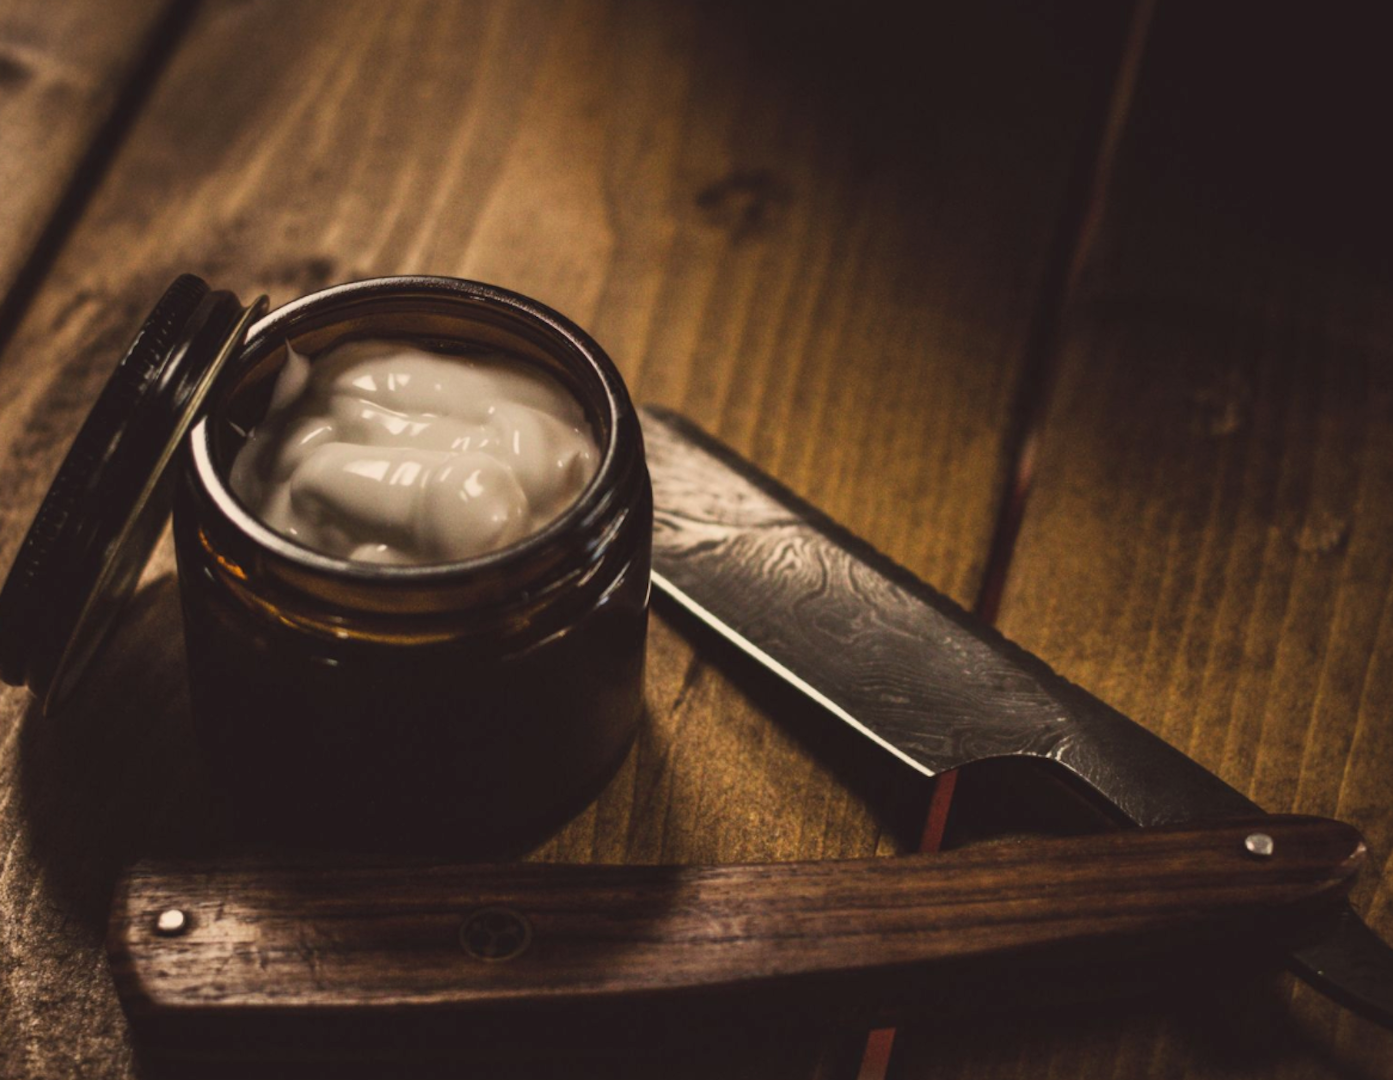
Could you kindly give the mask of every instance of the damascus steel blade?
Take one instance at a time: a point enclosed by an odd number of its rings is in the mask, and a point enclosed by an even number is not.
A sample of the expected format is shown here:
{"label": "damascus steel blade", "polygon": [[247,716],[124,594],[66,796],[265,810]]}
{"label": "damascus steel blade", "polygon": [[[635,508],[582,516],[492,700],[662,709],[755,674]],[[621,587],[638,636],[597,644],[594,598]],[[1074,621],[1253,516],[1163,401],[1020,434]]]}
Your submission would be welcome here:
{"label": "damascus steel blade", "polygon": [[1075,685],[851,534],[676,414],[650,408],[643,411],[645,445],[655,495],[654,584],[728,639],[910,765],[929,776],[993,757],[1022,756],[1052,760],[1071,772],[1136,824],[1155,825],[1202,817],[1249,816],[1259,810],[1238,792],[1143,728]]}
{"label": "damascus steel blade", "polygon": [[[1018,756],[1054,761],[1112,805],[1124,819],[1146,827],[1195,819],[1249,816],[1260,810],[1240,793],[1156,736],[1079,687],[860,540],[675,413],[650,407],[641,410],[655,505],[653,585],[745,652],[902,761],[929,776],[991,758]],[[1393,1026],[1393,952],[1346,905],[1317,944],[1291,956],[1290,968],[1337,1001],[1387,1026]]]}

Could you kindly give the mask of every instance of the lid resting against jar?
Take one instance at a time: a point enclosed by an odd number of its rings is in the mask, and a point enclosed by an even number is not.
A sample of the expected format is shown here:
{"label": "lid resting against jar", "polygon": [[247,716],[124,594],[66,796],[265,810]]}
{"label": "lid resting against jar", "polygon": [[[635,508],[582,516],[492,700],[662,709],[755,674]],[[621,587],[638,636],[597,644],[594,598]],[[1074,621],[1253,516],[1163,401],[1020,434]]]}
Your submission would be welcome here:
{"label": "lid resting against jar", "polygon": [[0,594],[0,678],[12,685],[29,685],[49,713],[69,694],[132,591],[170,513],[173,474],[169,466],[197,416],[219,372],[238,349],[252,320],[266,309],[265,295],[246,307],[229,291],[212,291],[198,276],[182,275],[168,288],[140,329],[79,430],[19,550]]}

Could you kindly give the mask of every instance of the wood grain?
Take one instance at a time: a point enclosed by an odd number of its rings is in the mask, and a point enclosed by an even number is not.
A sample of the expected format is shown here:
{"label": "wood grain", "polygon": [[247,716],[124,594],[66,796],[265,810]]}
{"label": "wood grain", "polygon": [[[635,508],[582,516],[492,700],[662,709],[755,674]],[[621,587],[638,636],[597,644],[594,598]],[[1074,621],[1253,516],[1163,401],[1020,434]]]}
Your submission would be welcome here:
{"label": "wood grain", "polygon": [[[307,3],[205,3],[0,358],[0,562],[8,562],[68,440],[147,306],[180,270],[280,303],[329,282],[407,271],[475,276],[534,295],[586,325],[616,359],[637,398],[679,407],[957,599],[970,601],[981,575],[1007,460],[1023,358],[1076,155],[1113,59],[1120,15],[1112,5],[960,5],[931,12],[929,33],[903,34],[896,14],[848,21],[841,5],[641,3]],[[167,545],[79,703],[51,724],[40,724],[20,691],[3,696],[3,864],[0,993],[15,1070],[41,1076],[128,1075],[131,1067],[97,941],[115,869],[134,855],[195,849],[205,838],[204,788],[191,768],[175,588]],[[661,616],[652,627],[646,732],[606,793],[536,858],[700,862],[852,856],[896,850],[889,779],[849,777],[847,767],[770,718],[802,716],[777,690],[727,678]],[[773,1062],[793,1073],[815,1065],[783,1048]]]}
{"label": "wood grain", "polygon": [[[149,1050],[203,1058],[252,1053],[266,1058],[335,1039],[349,1023],[361,1026],[354,1053],[383,1053],[431,1035],[438,1051],[466,1052],[528,1042],[528,1031],[563,1024],[578,1042],[623,1040],[636,1030],[697,1028],[715,1023],[747,1028],[764,1022],[847,1025],[1073,993],[1096,997],[1125,987],[1155,989],[1237,957],[1279,962],[1282,938],[1302,933],[1343,896],[1364,855],[1356,830],[1325,818],[1273,817],[1219,825],[1129,831],[897,858],[709,866],[482,865],[282,862],[141,863],[118,884],[110,929],[114,974]],[[1274,842],[1272,855],[1254,858],[1244,843],[1256,829]],[[177,933],[159,930],[161,912],[181,918]],[[963,992],[993,982],[986,1000]]]}
{"label": "wood grain", "polygon": [[[60,209],[69,186],[89,182],[100,163],[109,126],[155,59],[151,54],[170,31],[171,0],[92,0],[55,4],[40,0],[6,0],[0,7],[0,191],[6,193],[0,203],[0,298],[8,297]],[[68,225],[70,213],[56,224]]]}
{"label": "wood grain", "polygon": [[[1393,932],[1393,806],[1388,796],[1393,764],[1393,395],[1393,273],[1388,161],[1364,137],[1388,91],[1368,26],[1340,18],[1319,26],[1244,4],[1228,11],[1180,0],[1161,3],[1098,232],[1072,303],[1052,405],[1038,445],[1038,469],[1002,610],[1003,629],[1059,669],[1184,749],[1268,810],[1328,813],[1359,825],[1371,843],[1371,865],[1355,891],[1356,904],[1386,940]],[[1163,1012],[1120,1012],[1016,1030],[961,1029],[946,1060],[940,1034],[904,1035],[902,1076],[1365,1077],[1393,1075],[1393,1037],[1298,986],[1278,981],[1238,997],[1204,992]]]}

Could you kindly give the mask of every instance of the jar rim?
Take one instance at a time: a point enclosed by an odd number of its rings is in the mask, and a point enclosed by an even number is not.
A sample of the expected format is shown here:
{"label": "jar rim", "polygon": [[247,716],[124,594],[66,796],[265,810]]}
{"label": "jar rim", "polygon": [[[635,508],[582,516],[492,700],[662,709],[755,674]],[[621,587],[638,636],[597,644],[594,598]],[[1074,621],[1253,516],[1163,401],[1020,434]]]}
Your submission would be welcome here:
{"label": "jar rim", "polygon": [[189,435],[190,461],[204,492],[227,522],[276,561],[312,575],[325,574],[355,585],[403,587],[455,583],[503,573],[546,552],[567,534],[593,532],[612,516],[614,495],[631,458],[620,447],[630,429],[641,440],[636,415],[618,370],[600,345],[575,323],[548,306],[506,288],[466,279],[425,275],[405,275],[372,278],[331,286],[298,298],[268,313],[251,326],[242,349],[230,366],[260,346],[269,333],[291,338],[296,327],[335,308],[370,300],[459,299],[504,313],[544,335],[556,349],[557,360],[567,356],[584,361],[600,390],[606,430],[599,464],[593,476],[569,507],[542,528],[506,546],[465,559],[423,564],[382,564],[339,557],[314,550],[270,528],[237,498],[214,460],[211,407],[197,422]]}

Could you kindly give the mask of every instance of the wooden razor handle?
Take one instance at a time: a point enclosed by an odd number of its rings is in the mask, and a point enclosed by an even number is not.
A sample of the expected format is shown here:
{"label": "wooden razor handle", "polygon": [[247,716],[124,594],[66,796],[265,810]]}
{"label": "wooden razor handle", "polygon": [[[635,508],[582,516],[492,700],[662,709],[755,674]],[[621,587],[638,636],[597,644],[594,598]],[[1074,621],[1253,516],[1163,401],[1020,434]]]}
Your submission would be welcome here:
{"label": "wooden razor handle", "polygon": [[1136,979],[1172,963],[1280,954],[1299,930],[1346,892],[1365,853],[1353,828],[1329,819],[1276,816],[1204,826],[1140,830],[894,858],[730,866],[479,865],[237,862],[137,865],[118,884],[108,946],[119,991],[138,1032],[169,1045],[214,1047],[263,1038],[301,1043],[316,1026],[371,1042],[410,1027],[413,1038],[464,1039],[552,1022],[634,1025],[640,1018],[701,1013],[871,1022],[972,1000],[989,1006],[1049,990],[1062,977],[1091,981],[1097,972],[1122,969]]}

